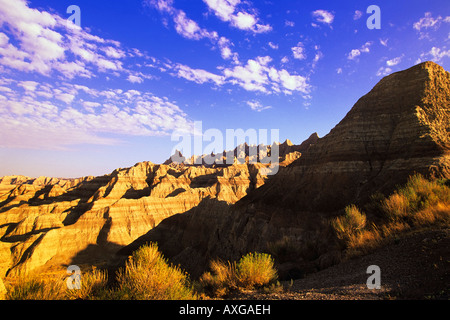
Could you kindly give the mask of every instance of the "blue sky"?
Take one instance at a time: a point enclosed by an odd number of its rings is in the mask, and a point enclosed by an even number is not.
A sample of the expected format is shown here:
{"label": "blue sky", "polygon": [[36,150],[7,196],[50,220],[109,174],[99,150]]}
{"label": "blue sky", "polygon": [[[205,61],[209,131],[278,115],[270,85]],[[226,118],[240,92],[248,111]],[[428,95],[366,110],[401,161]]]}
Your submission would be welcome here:
{"label": "blue sky", "polygon": [[[366,93],[384,76],[427,60],[435,61],[448,70],[450,62],[450,3],[446,0],[414,1],[351,1],[161,0],[92,0],[50,1],[0,0],[0,175],[21,174],[31,176],[73,177],[106,174],[119,167],[128,167],[140,161],[164,162],[177,142],[171,141],[172,130],[191,130],[194,121],[202,121],[203,129],[279,129],[280,140],[289,139],[299,144],[315,131],[323,137],[341,120],[359,98]],[[380,29],[369,29],[366,22],[373,14],[365,12],[371,4],[380,7]],[[80,7],[80,27],[66,21],[72,14],[65,12],[71,4]]]}

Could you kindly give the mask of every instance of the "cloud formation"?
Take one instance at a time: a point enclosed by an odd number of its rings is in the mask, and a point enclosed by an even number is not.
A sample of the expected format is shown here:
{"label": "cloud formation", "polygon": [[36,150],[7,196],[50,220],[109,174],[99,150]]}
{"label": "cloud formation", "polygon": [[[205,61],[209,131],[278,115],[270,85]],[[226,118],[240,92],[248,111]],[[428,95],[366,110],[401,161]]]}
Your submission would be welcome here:
{"label": "cloud formation", "polygon": [[144,3],[149,6],[156,9],[160,12],[169,15],[173,21],[178,34],[185,38],[193,40],[199,40],[206,39],[210,41],[213,46],[219,48],[222,58],[226,60],[231,59],[236,63],[238,62],[238,54],[232,50],[233,44],[229,39],[222,37],[215,31],[210,31],[199,26],[197,22],[187,17],[186,13],[182,10],[178,9],[173,6],[173,0],[144,0]]}
{"label": "cloud formation", "polygon": [[358,57],[363,53],[369,53],[370,51],[370,46],[374,43],[370,41],[367,42],[359,48],[357,49],[352,49],[349,54],[348,52],[347,59],[351,60],[355,60]]}
{"label": "cloud formation", "polygon": [[[153,76],[127,68],[128,58],[139,57],[144,59],[147,57],[137,49],[123,48],[120,42],[99,37],[71,23],[55,14],[30,8],[24,0],[11,1],[0,0],[0,22],[2,29],[0,33],[0,68],[3,72],[0,78],[0,146],[5,147],[42,148],[61,148],[74,144],[114,144],[120,140],[107,136],[112,134],[130,136],[168,135],[175,129],[190,128],[192,123],[187,115],[174,103],[144,91],[116,89],[96,89],[77,84],[77,79],[106,78],[115,77],[134,84],[139,84]],[[28,80],[27,75],[42,81]]]}
{"label": "cloud formation", "polygon": [[323,24],[330,25],[333,23],[335,17],[333,13],[326,10],[316,10],[312,12],[313,19],[314,17],[316,21]]}
{"label": "cloud formation", "polygon": [[74,144],[115,144],[120,141],[116,138],[110,138],[109,134],[131,136],[150,136],[169,135],[174,129],[187,131],[191,130],[193,123],[187,119],[187,115],[174,103],[167,98],[160,98],[150,93],[136,90],[108,89],[102,91],[84,86],[68,83],[63,83],[58,86],[48,83],[39,83],[28,81],[20,81],[1,77],[0,84],[7,85],[8,90],[0,90],[0,100],[3,106],[0,110],[0,147],[57,149],[61,149]]}
{"label": "cloud formation", "polygon": [[[231,26],[237,28],[241,30],[249,31],[253,33],[264,33],[268,32],[272,30],[271,26],[267,24],[263,24],[259,23],[259,18],[257,13],[255,9],[250,7],[248,3],[240,0],[203,0],[210,10],[222,21],[229,22]],[[244,4],[247,4],[248,10],[243,9]]]}

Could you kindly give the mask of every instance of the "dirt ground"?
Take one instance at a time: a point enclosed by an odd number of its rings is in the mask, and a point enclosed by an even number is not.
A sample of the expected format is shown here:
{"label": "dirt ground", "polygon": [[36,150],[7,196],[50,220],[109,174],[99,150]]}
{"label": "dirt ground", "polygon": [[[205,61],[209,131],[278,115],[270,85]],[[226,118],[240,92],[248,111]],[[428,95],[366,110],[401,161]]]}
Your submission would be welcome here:
{"label": "dirt ground", "polygon": [[[345,261],[339,264],[297,280],[283,283],[284,289],[274,293],[249,292],[239,297],[240,299],[285,300],[373,300],[396,299],[440,299],[448,300],[450,296],[450,229],[441,229],[427,230],[413,233],[403,237],[393,243],[381,248],[370,254]],[[370,265],[376,265],[380,267],[381,283],[381,289],[368,289],[366,283],[371,274],[365,273]]]}

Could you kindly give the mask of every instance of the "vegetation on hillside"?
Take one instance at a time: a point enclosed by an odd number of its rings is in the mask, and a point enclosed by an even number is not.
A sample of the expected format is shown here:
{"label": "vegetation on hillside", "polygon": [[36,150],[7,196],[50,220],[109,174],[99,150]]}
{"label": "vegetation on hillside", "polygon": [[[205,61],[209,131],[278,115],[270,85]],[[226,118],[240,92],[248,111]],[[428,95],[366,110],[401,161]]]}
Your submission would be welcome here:
{"label": "vegetation on hillside", "polygon": [[[368,253],[386,243],[397,238],[403,233],[414,230],[419,230],[431,226],[448,226],[450,222],[450,180],[429,180],[418,174],[411,176],[405,186],[399,188],[389,196],[374,195],[371,202],[365,206],[365,214],[353,204],[345,208],[345,215],[335,218],[331,223],[336,235],[340,240],[348,256],[354,256]],[[372,216],[372,221],[368,218]]]}
{"label": "vegetation on hillside", "polygon": [[[192,281],[189,275],[178,266],[171,265],[158,249],[157,243],[150,243],[141,247],[130,256],[124,267],[117,271],[114,280],[109,284],[107,272],[95,268],[82,274],[81,289],[67,289],[65,277],[38,277],[34,275],[20,278],[13,282],[6,282],[7,290],[6,299],[16,300],[107,299],[181,300],[218,298],[248,290],[262,289],[271,290],[279,290],[278,277],[275,262],[271,255],[264,253],[248,253],[236,262],[213,260],[210,264],[210,271],[206,272],[196,281]],[[347,206],[343,215],[335,218],[330,222],[334,233],[347,257],[366,254],[391,241],[395,241],[403,233],[426,228],[430,226],[450,226],[450,180],[429,180],[417,174],[410,177],[405,186],[399,188],[387,197],[378,194],[373,196],[371,201],[361,209],[354,205]],[[299,251],[311,251],[310,246],[294,248],[291,242],[284,238],[281,242],[272,245],[272,249],[276,254],[277,259],[286,259],[290,256],[303,254]]]}

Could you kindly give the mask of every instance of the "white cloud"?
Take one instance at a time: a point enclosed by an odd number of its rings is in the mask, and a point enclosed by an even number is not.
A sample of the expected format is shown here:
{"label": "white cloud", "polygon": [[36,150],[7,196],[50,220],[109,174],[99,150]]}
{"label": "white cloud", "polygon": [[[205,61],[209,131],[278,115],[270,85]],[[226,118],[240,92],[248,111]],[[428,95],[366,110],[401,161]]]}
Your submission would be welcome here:
{"label": "white cloud", "polygon": [[338,74],[342,74],[343,70],[342,68],[338,68],[337,70],[336,68],[336,73]]}
{"label": "white cloud", "polygon": [[[222,58],[226,60],[231,59],[236,63],[238,62],[238,54],[232,51],[233,44],[230,40],[224,37],[220,37],[216,31],[209,31],[205,28],[201,28],[198,23],[188,17],[184,11],[174,8],[172,0],[144,0],[144,3],[159,10],[160,12],[169,14],[173,20],[175,25],[175,29],[182,37],[193,40],[197,40],[208,39],[213,45],[219,47]],[[226,13],[226,8],[228,8],[228,2],[221,7]],[[245,23],[245,17],[241,17],[241,23]]]}
{"label": "white cloud", "polygon": [[298,75],[290,74],[287,70],[283,69],[279,70],[271,66],[272,59],[266,56],[248,60],[245,66],[238,65],[233,68],[228,68],[222,71],[228,82],[238,85],[248,91],[258,91],[269,94],[282,92],[289,95],[295,92],[300,92],[306,94],[310,92],[310,86],[306,77]]}
{"label": "white cloud", "polygon": [[373,43],[374,42],[368,41],[358,49],[352,49],[348,55],[347,54],[347,59],[352,60],[353,60],[359,56],[363,53],[369,53],[370,51],[370,47]]}
{"label": "white cloud", "polygon": [[224,85],[224,77],[219,75],[214,74],[205,70],[199,69],[194,69],[182,64],[176,64],[172,67],[176,74],[174,75],[196,83],[201,84],[208,82],[211,82],[218,86]]}
{"label": "white cloud", "polygon": [[317,10],[313,12],[312,11],[312,15],[316,20],[317,22],[329,25],[331,25],[334,20],[334,14],[328,11],[324,10]]}
{"label": "white cloud", "polygon": [[420,62],[426,60],[430,60],[435,62],[438,63],[445,57],[450,57],[450,50],[447,50],[445,46],[443,48],[433,47],[427,52],[420,55],[420,59],[417,61]]}
{"label": "white cloud", "polygon": [[0,0],[0,22],[5,33],[0,33],[0,65],[7,68],[24,72],[35,72],[49,77],[55,73],[70,79],[78,76],[86,78],[92,77],[94,72],[108,72],[123,71],[121,59],[125,58],[125,54],[120,48],[120,43],[116,41],[103,39],[88,32],[72,24],[68,24],[66,20],[54,14],[29,8],[25,0],[10,1],[6,0]]}
{"label": "white cloud", "polygon": [[289,27],[293,27],[295,26],[295,22],[287,20],[285,20],[285,26]]}
{"label": "white cloud", "polygon": [[297,46],[291,48],[294,58],[297,59],[302,60],[306,59],[306,54],[305,54],[303,45],[300,41],[297,45]]}
{"label": "white cloud", "polygon": [[388,67],[380,67],[376,74],[378,76],[385,76],[391,73],[392,71],[392,69]]}
{"label": "white cloud", "polygon": [[312,64],[312,65],[313,70],[316,66],[319,60],[323,58],[324,56],[324,54],[316,48],[317,51],[314,57]]}
{"label": "white cloud", "polygon": [[187,18],[185,12],[178,10],[177,14],[174,16],[175,28],[178,33],[184,37],[190,39],[197,40],[206,38],[211,39],[217,39],[218,37],[217,33],[214,32],[210,32],[203,28],[200,28],[198,24],[194,20]]}
{"label": "white cloud", "polygon": [[[46,83],[40,83],[36,85],[34,91],[24,89],[23,83],[18,81],[10,81],[8,85],[9,91],[4,91],[7,96],[7,100],[2,102],[3,106],[0,110],[0,147],[23,148],[60,149],[75,144],[118,144],[119,140],[105,137],[104,134],[112,133],[116,135],[141,136],[169,135],[173,129],[188,130],[192,128],[192,123],[178,106],[166,98],[160,98],[149,93],[133,90],[110,89],[106,91],[100,91],[77,85],[67,83],[57,86]],[[53,94],[49,97],[41,97],[34,93],[48,90]],[[79,94],[80,91],[87,95],[88,100],[82,100]]]}
{"label": "white cloud", "polygon": [[401,56],[394,58],[387,61],[386,63],[388,67],[391,67],[396,65],[400,63],[403,57],[404,56]]}
{"label": "white cloud", "polygon": [[426,12],[423,18],[419,19],[419,21],[418,21],[413,24],[413,28],[419,33],[420,37],[419,39],[429,38],[430,37],[428,33],[428,31],[435,31],[441,27],[442,23],[450,23],[450,16],[445,17],[439,16],[435,18],[434,19],[431,13],[432,12]]}
{"label": "white cloud", "polygon": [[254,100],[250,101],[248,101],[246,102],[248,106],[250,106],[251,109],[255,111],[260,112],[267,109],[271,109],[273,107],[269,106],[263,106],[261,103],[261,102]]}
{"label": "white cloud", "polygon": [[269,42],[268,44],[272,49],[277,50],[278,50],[279,46],[279,45],[272,42]]}
{"label": "white cloud", "polygon": [[145,80],[144,79],[138,76],[130,74],[127,79],[127,81],[131,82],[132,83],[141,83]]}
{"label": "white cloud", "polygon": [[17,84],[27,91],[34,92],[39,83],[34,81],[22,81]]}
{"label": "white cloud", "polygon": [[382,39],[380,38],[379,40],[381,45],[385,46],[386,48],[388,44],[388,39]]}
{"label": "white cloud", "polygon": [[450,16],[445,17],[447,18],[443,18],[440,16],[436,17],[438,18],[433,18],[431,12],[426,12],[423,18],[413,24],[413,28],[418,31],[420,31],[423,29],[435,29],[439,28],[442,22],[446,22],[446,23],[450,22]]}
{"label": "white cloud", "polygon": [[238,64],[239,63],[238,54],[231,49],[232,46],[233,48],[233,43],[228,39],[224,37],[220,37],[218,42],[217,43],[218,46],[221,53],[222,58],[226,60],[231,59],[234,63]]}
{"label": "white cloud", "polygon": [[350,53],[348,55],[348,59],[351,60],[355,59],[356,57],[360,56],[361,52],[359,49],[352,49]]}
{"label": "white cloud", "polygon": [[271,26],[267,24],[262,24],[258,23],[260,18],[258,17],[255,9],[250,7],[249,10],[245,11],[243,10],[242,5],[246,4],[248,6],[250,5],[246,2],[242,2],[239,0],[203,0],[212,12],[221,20],[226,22],[230,22],[231,26],[235,27],[241,30],[250,31],[254,33],[263,33],[268,32],[272,30]]}

